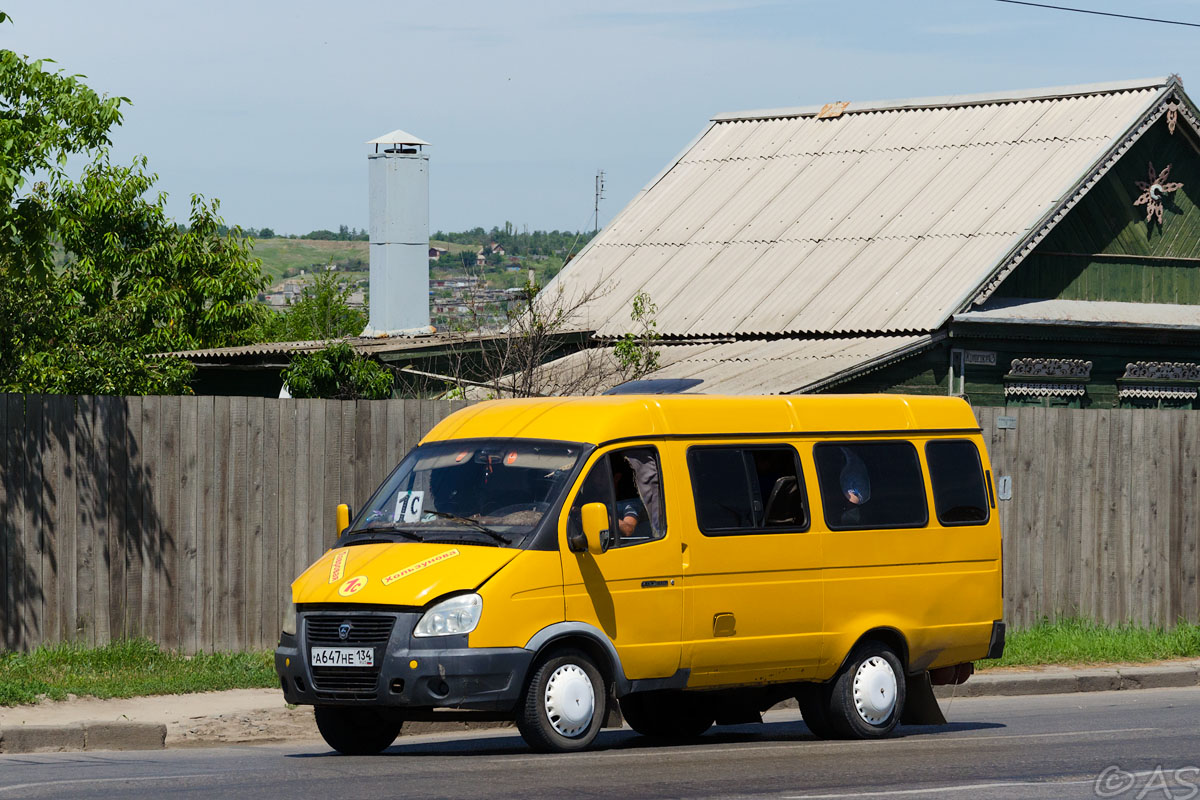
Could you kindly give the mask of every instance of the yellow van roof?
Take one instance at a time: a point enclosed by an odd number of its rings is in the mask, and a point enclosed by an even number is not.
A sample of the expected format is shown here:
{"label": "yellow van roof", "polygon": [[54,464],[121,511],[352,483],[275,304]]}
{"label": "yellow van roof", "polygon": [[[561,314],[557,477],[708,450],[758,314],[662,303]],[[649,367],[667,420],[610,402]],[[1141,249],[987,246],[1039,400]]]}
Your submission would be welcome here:
{"label": "yellow van roof", "polygon": [[950,429],[978,430],[978,424],[969,405],[961,399],[949,397],[893,395],[719,396],[697,395],[620,395],[615,396],[538,398],[481,402],[454,413],[434,427],[423,441],[485,437],[550,439],[599,444],[617,439],[678,435],[727,435],[785,433],[846,433]]}

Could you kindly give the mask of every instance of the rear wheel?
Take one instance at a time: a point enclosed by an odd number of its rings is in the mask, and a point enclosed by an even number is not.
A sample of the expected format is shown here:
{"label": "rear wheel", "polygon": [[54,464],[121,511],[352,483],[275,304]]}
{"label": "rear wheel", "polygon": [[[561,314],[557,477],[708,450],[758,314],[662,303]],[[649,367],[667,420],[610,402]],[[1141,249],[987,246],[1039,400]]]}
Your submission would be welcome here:
{"label": "rear wheel", "polygon": [[628,695],[620,700],[622,716],[632,729],[643,736],[678,741],[693,739],[700,736],[713,725],[714,715],[710,705],[701,697],[681,692],[658,692]]}
{"label": "rear wheel", "polygon": [[530,747],[539,752],[565,752],[583,750],[591,744],[602,727],[605,717],[607,695],[604,682],[596,666],[585,653],[573,649],[554,652],[539,662],[533,671],[518,711],[517,724],[520,733]]}
{"label": "rear wheel", "polygon": [[374,708],[364,708],[325,706],[316,706],[314,710],[316,723],[323,738],[330,747],[345,755],[373,755],[381,752],[391,745],[398,735],[402,726],[402,720],[398,717],[387,715]]}
{"label": "rear wheel", "polygon": [[841,737],[862,739],[881,738],[889,734],[897,725],[905,703],[905,684],[903,667],[899,659],[891,649],[878,641],[864,641],[857,646],[833,684],[829,708],[831,725],[835,734]]}

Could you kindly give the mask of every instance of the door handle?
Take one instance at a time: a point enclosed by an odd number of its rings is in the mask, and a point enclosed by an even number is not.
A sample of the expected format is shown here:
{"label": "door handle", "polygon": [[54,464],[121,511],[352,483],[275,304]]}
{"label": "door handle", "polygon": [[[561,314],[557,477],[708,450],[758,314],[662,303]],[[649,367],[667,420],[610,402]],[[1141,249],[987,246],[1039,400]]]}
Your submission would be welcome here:
{"label": "door handle", "polygon": [[674,580],[670,581],[663,579],[665,580],[645,580],[641,583],[642,588],[655,588],[666,587],[674,583]]}

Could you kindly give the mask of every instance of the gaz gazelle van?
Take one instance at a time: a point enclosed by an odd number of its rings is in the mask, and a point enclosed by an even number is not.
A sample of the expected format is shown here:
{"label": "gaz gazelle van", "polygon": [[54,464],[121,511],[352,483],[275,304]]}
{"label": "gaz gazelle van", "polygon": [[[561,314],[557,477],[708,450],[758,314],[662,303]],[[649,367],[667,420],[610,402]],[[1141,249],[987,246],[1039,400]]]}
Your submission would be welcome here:
{"label": "gaz gazelle van", "polygon": [[342,506],[336,544],[295,580],[275,662],[287,703],[314,705],[318,727],[330,747],[347,754],[377,753],[391,745],[405,721],[470,718],[514,721],[528,744],[540,752],[586,749],[618,706],[625,722],[644,736],[686,741],[715,725],[761,721],[761,712],[784,699],[796,697],[806,725],[817,737],[886,737],[899,723],[944,723],[930,686],[965,681],[975,660],[1003,653],[1001,536],[985,445],[968,404],[956,398],[896,396],[726,397],[628,396],[485,401],[443,420],[410,452],[353,519]]}

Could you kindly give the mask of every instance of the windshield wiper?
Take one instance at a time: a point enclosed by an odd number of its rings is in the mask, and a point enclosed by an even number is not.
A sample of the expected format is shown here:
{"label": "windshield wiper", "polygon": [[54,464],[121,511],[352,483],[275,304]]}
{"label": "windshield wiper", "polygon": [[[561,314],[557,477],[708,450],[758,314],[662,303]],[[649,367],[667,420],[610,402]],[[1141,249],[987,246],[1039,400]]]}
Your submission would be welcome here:
{"label": "windshield wiper", "polygon": [[469,526],[475,530],[485,534],[497,541],[506,544],[511,544],[512,540],[496,531],[483,525],[477,521],[464,516],[448,512],[428,509],[424,509],[423,513],[431,514],[437,517],[459,522]]}
{"label": "windshield wiper", "polygon": [[[379,533],[388,534],[398,534],[415,541],[424,541],[424,537],[414,531],[394,525],[385,525],[377,527],[357,529],[347,531],[344,535],[356,537]],[[366,543],[370,539],[363,541],[361,540],[355,543]]]}

